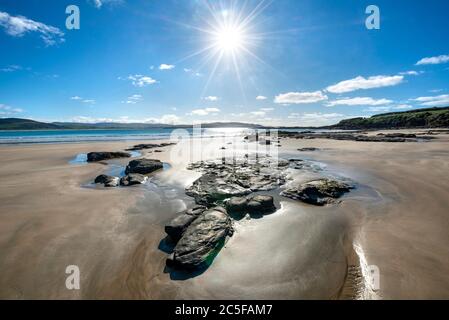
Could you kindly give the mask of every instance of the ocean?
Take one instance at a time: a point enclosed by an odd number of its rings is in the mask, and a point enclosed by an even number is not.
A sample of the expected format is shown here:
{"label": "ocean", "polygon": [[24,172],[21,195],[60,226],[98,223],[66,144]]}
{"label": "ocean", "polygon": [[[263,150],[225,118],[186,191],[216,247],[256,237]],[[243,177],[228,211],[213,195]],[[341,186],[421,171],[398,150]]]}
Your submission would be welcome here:
{"label": "ocean", "polygon": [[[101,141],[127,141],[150,140],[165,139],[170,138],[174,133],[177,137],[181,134],[187,134],[191,136],[193,132],[192,128],[181,129],[165,128],[155,128],[144,130],[125,130],[121,129],[117,130],[47,130],[15,131],[0,131],[0,144],[44,143],[69,143],[78,142]],[[251,132],[251,128],[205,128],[201,130],[201,137],[214,137],[242,135]],[[284,131],[304,131],[307,129],[288,129],[290,130],[281,129]]]}

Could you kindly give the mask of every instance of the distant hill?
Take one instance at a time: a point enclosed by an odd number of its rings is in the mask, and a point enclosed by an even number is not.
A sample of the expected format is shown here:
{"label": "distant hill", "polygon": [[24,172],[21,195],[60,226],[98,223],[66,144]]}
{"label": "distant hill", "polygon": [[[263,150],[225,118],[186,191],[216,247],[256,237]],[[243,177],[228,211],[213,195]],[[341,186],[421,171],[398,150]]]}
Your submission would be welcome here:
{"label": "distant hill", "polygon": [[[63,122],[45,123],[27,119],[11,118],[0,118],[0,130],[64,130],[85,129],[98,130],[102,129],[105,130],[109,129],[136,130],[142,130],[158,128],[191,128],[193,125],[175,125],[151,123],[81,123]],[[262,126],[254,124],[234,122],[216,122],[214,123],[208,123],[202,124],[202,128],[221,128],[225,127],[232,128],[230,127],[249,128],[262,128]]]}
{"label": "distant hill", "polygon": [[61,129],[61,127],[55,124],[49,123],[44,123],[32,120],[15,118],[7,118],[1,119],[0,117],[0,130],[38,130],[57,129]]}
{"label": "distant hill", "polygon": [[369,118],[356,118],[343,120],[335,125],[326,128],[350,130],[379,129],[419,128],[428,128],[449,127],[449,107],[435,108],[418,109],[401,112],[395,112],[375,115]]}

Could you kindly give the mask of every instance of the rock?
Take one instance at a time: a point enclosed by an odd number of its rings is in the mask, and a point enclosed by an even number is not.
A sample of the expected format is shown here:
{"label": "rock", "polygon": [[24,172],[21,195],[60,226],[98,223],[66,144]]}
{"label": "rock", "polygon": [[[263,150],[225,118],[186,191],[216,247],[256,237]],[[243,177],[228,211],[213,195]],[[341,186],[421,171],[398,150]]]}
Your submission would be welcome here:
{"label": "rock", "polygon": [[147,181],[148,178],[145,176],[141,174],[135,173],[131,173],[121,178],[120,181],[120,185],[125,186],[130,186],[134,185],[143,184]]}
{"label": "rock", "polygon": [[148,159],[137,159],[139,160],[134,160],[130,161],[125,171],[126,174],[135,173],[144,174],[149,174],[155,171],[163,168],[163,164],[162,162],[158,160]]}
{"label": "rock", "polygon": [[164,151],[160,150],[154,150],[155,153],[161,153]]}
{"label": "rock", "polygon": [[310,152],[317,151],[320,149],[313,147],[304,147],[306,148],[302,148],[298,149],[298,151],[303,152]]}
{"label": "rock", "polygon": [[127,149],[127,151],[137,151],[149,149],[159,148],[169,146],[177,144],[175,143],[163,143],[159,144],[139,144]]}
{"label": "rock", "polygon": [[236,213],[242,213],[246,211],[247,209],[248,199],[245,197],[231,197],[226,203],[226,208],[229,212]]}
{"label": "rock", "polygon": [[247,206],[249,212],[258,214],[271,213],[277,210],[274,204],[274,200],[272,196],[264,195],[257,195],[250,198],[249,199]]}
{"label": "rock", "polygon": [[300,185],[296,187],[289,188],[283,191],[281,195],[295,200],[299,200],[310,204],[317,205],[323,205],[331,203],[342,196],[345,193],[349,192],[353,187],[345,183],[333,180],[327,179],[318,179]]}
{"label": "rock", "polygon": [[131,157],[131,154],[124,152],[91,152],[87,154],[87,161],[90,162],[96,162],[100,161],[113,159],[118,158],[127,158]]}
{"label": "rock", "polygon": [[168,224],[165,227],[165,231],[170,238],[176,244],[181,238],[184,233],[193,221],[207,209],[206,207],[202,206],[197,206],[193,208],[182,212]]}
{"label": "rock", "polygon": [[227,236],[232,236],[233,231],[231,219],[224,208],[218,207],[205,211],[190,224],[175,247],[172,254],[167,260],[167,266],[184,269],[191,270],[203,269],[209,266],[224,244]]}
{"label": "rock", "polygon": [[226,209],[231,213],[242,213],[261,214],[265,214],[275,212],[276,208],[274,204],[274,200],[272,196],[264,195],[254,195],[256,196],[240,197],[234,197],[226,201]]}
{"label": "rock", "polygon": [[96,183],[94,184],[102,184],[106,187],[117,187],[119,184],[119,179],[118,177],[110,176],[102,174],[96,177],[94,182]]}

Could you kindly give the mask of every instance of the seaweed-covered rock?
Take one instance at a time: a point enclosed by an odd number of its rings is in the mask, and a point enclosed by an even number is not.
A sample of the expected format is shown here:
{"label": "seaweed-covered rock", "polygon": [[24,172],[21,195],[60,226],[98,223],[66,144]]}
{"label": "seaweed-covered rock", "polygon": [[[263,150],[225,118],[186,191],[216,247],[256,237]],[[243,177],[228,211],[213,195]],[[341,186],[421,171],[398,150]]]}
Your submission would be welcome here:
{"label": "seaweed-covered rock", "polygon": [[310,204],[317,205],[323,205],[331,203],[346,193],[350,191],[353,187],[345,183],[333,180],[327,179],[318,179],[299,185],[295,187],[291,187],[283,191],[281,195],[295,200],[299,200]]}
{"label": "seaweed-covered rock", "polygon": [[202,206],[197,206],[193,208],[182,212],[165,226],[165,231],[170,238],[176,244],[181,238],[184,233],[193,221],[207,209],[206,207]]}
{"label": "seaweed-covered rock", "polygon": [[132,155],[126,152],[91,152],[87,154],[87,161],[90,162],[96,162],[100,161],[113,159],[118,158],[128,158]]}
{"label": "seaweed-covered rock", "polygon": [[227,236],[232,236],[233,231],[231,219],[224,208],[216,207],[205,211],[196,218],[188,227],[174,249],[172,254],[167,260],[167,266],[190,270],[201,269],[209,266],[224,244]]}
{"label": "seaweed-covered rock", "polygon": [[147,181],[148,178],[145,176],[141,174],[135,173],[131,173],[125,176],[120,179],[120,185],[125,186],[130,186],[134,185],[143,184]]}
{"label": "seaweed-covered rock", "polygon": [[163,164],[160,160],[148,159],[136,159],[138,160],[134,160],[130,161],[125,171],[126,174],[135,173],[141,174],[146,175],[144,174],[149,174],[155,171],[163,168]]}
{"label": "seaweed-covered rock", "polygon": [[119,184],[119,179],[118,177],[110,176],[102,174],[96,177],[94,182],[96,183],[94,184],[102,184],[106,187],[117,187]]}

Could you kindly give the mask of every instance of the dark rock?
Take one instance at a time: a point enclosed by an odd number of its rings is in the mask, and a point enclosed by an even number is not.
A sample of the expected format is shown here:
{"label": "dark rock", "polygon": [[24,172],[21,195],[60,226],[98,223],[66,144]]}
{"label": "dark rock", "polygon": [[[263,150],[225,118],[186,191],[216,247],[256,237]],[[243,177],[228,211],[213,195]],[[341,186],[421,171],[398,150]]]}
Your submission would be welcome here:
{"label": "dark rock", "polygon": [[266,195],[254,195],[256,196],[240,197],[234,197],[230,199],[226,202],[226,207],[229,213],[241,213],[262,214],[271,213],[276,211],[276,206],[275,208],[273,197]]}
{"label": "dark rock", "polygon": [[205,268],[209,266],[224,244],[227,236],[232,236],[233,231],[231,220],[225,209],[218,207],[205,211],[190,224],[175,247],[172,254],[167,260],[167,266],[183,269],[192,270]]}
{"label": "dark rock", "polygon": [[130,186],[134,185],[143,184],[147,181],[148,178],[146,176],[136,173],[131,173],[121,178],[120,181],[120,185],[125,186]]}
{"label": "dark rock", "polygon": [[161,161],[152,159],[140,159],[136,160],[132,160],[128,165],[126,168],[125,172],[126,174],[135,173],[144,174],[149,174],[155,171],[163,168],[163,164]]}
{"label": "dark rock", "polygon": [[119,179],[118,177],[110,176],[102,174],[96,177],[94,182],[96,183],[94,184],[102,184],[106,187],[117,187],[119,184]]}
{"label": "dark rock", "polygon": [[191,209],[185,211],[181,213],[169,223],[165,227],[165,232],[169,235],[171,240],[175,243],[179,241],[184,233],[193,221],[198,218],[198,216],[202,214],[207,208],[203,206],[198,206]]}
{"label": "dark rock", "polygon": [[289,188],[282,192],[281,195],[295,200],[299,200],[310,204],[317,205],[323,205],[331,203],[342,196],[345,193],[349,192],[353,187],[345,183],[333,180],[327,179],[318,179],[300,185],[296,187]]}
{"label": "dark rock", "polygon": [[127,151],[137,151],[149,149],[159,148],[169,146],[177,144],[175,143],[163,143],[159,144],[139,144],[127,149]]}
{"label": "dark rock", "polygon": [[304,147],[306,148],[302,148],[298,149],[298,151],[303,152],[310,152],[317,151],[320,149],[313,147]]}
{"label": "dark rock", "polygon": [[87,161],[90,162],[96,162],[100,161],[113,159],[118,158],[127,158],[131,157],[131,154],[124,152],[91,152],[87,154]]}
{"label": "dark rock", "polygon": [[276,207],[275,207],[273,198],[272,196],[264,195],[257,195],[247,199],[249,200],[247,206],[249,212],[252,213],[260,214],[269,213],[276,211]]}

